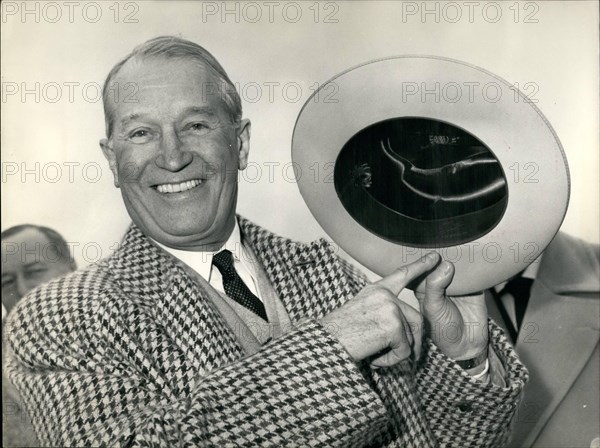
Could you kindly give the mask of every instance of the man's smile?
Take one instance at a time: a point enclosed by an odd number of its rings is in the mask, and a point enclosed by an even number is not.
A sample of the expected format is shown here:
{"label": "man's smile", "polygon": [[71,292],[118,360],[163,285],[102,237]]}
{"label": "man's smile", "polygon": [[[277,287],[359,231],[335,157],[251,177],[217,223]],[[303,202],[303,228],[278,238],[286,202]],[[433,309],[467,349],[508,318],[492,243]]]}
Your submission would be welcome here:
{"label": "man's smile", "polygon": [[169,183],[159,184],[152,187],[160,193],[166,194],[179,193],[187,191],[196,188],[206,181],[203,179],[194,179],[176,183]]}

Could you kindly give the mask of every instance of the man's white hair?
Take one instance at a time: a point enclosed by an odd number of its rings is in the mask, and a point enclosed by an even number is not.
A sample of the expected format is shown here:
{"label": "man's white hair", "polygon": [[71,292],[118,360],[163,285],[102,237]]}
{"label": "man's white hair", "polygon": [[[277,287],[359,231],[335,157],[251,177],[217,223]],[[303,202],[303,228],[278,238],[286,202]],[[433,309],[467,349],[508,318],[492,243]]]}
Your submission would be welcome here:
{"label": "man's white hair", "polygon": [[[114,96],[109,92],[113,87],[112,83],[114,78],[125,64],[133,58],[154,58],[158,57],[178,59],[185,59],[195,61],[212,71],[217,77],[219,81],[219,90],[232,123],[237,124],[242,120],[242,108],[240,96],[223,68],[210,52],[194,42],[174,36],[161,36],[149,40],[138,46],[129,54],[112,68],[104,82],[103,91],[103,101],[107,138],[111,137],[113,129],[113,110],[110,104]],[[203,94],[209,93],[216,94],[211,90],[206,90]]]}

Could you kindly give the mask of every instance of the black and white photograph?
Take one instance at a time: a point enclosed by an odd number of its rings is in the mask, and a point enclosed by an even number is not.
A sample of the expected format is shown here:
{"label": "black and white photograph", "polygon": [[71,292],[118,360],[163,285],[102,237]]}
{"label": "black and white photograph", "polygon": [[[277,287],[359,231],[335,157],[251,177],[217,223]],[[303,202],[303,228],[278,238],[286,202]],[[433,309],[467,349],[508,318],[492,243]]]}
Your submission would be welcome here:
{"label": "black and white photograph", "polygon": [[599,6],[594,0],[493,1],[189,1],[1,1],[1,99],[2,413],[3,447],[381,447],[600,448],[600,127]]}

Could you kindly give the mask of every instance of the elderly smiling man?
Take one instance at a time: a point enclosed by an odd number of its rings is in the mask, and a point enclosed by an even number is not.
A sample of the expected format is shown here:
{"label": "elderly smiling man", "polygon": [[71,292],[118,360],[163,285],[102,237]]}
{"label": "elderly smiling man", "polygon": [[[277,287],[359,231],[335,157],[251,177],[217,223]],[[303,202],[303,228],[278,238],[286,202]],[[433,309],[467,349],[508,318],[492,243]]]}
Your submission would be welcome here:
{"label": "elderly smiling man", "polygon": [[[495,325],[487,322],[487,312],[481,297],[450,299],[443,293],[452,279],[453,266],[432,254],[373,284],[335,254],[324,241],[301,245],[272,234],[236,214],[237,172],[247,166],[251,122],[242,119],[240,100],[223,68],[205,49],[189,41],[164,36],[144,43],[113,68],[104,84],[107,137],[100,142],[133,223],[116,253],[109,259],[33,291],[13,314],[15,329],[11,334],[10,376],[32,411],[33,423],[40,440],[46,445],[191,446],[501,446],[505,441],[527,373]],[[425,278],[420,312],[401,302],[396,296],[410,281]],[[461,332],[459,338],[443,338],[443,331],[424,332],[422,328],[465,327],[467,323],[486,331]],[[137,88],[136,102],[115,101],[123,96],[133,82]]]}

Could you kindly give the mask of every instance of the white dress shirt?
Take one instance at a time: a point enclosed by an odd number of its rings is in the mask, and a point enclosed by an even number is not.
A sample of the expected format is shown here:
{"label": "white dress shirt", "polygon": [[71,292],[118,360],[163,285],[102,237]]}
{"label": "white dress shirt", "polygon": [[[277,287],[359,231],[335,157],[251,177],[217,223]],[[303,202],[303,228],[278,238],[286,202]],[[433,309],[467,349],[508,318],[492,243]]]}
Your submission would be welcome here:
{"label": "white dress shirt", "polygon": [[234,228],[225,245],[218,250],[210,252],[210,251],[203,252],[174,249],[161,244],[155,241],[163,249],[192,268],[207,281],[212,287],[225,294],[222,276],[219,270],[212,264],[213,256],[220,251],[226,249],[233,253],[234,261],[234,267],[242,280],[254,295],[262,301],[259,291],[255,271],[251,259],[242,243],[240,230],[236,219]]}

